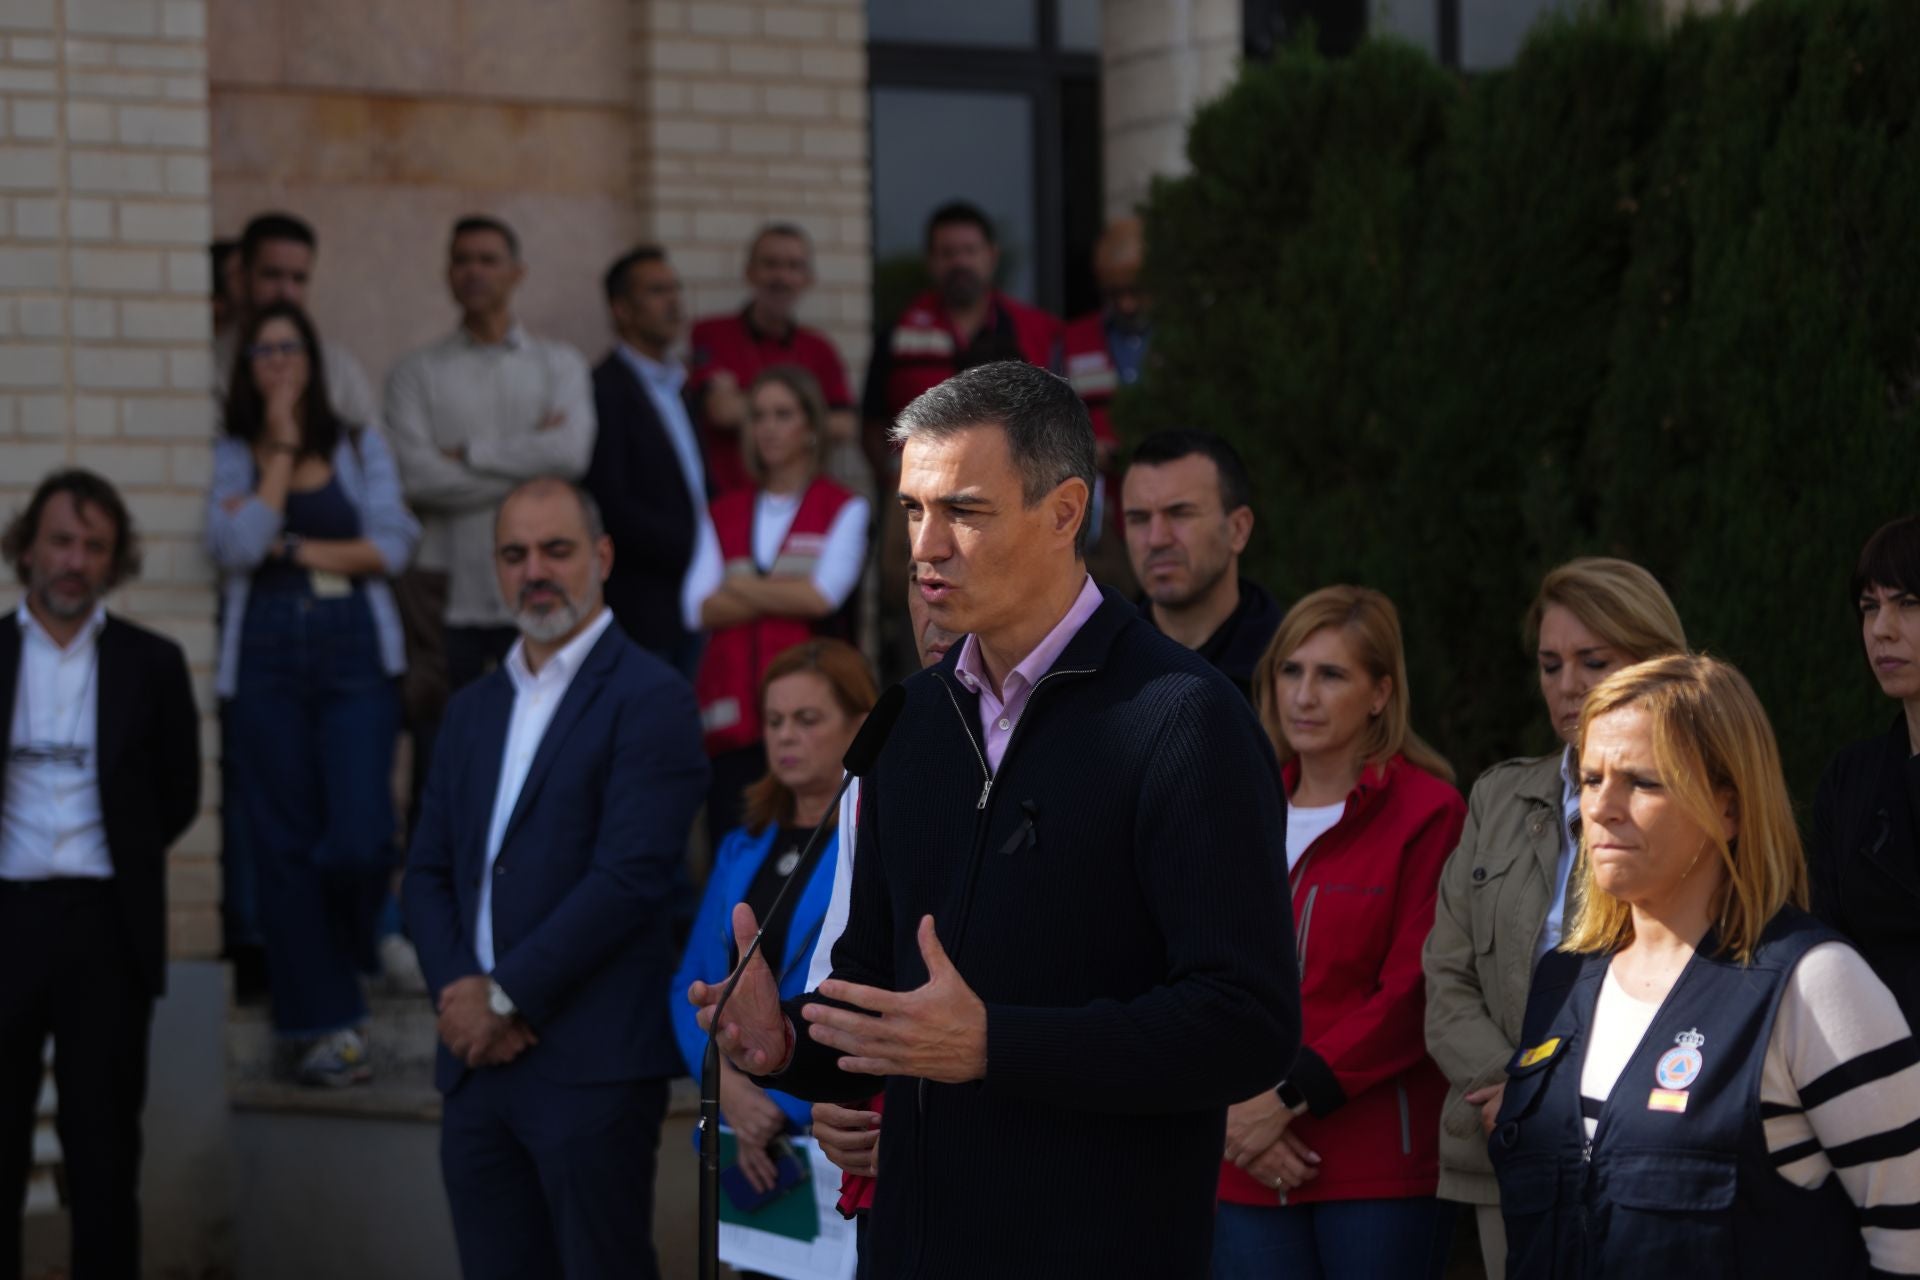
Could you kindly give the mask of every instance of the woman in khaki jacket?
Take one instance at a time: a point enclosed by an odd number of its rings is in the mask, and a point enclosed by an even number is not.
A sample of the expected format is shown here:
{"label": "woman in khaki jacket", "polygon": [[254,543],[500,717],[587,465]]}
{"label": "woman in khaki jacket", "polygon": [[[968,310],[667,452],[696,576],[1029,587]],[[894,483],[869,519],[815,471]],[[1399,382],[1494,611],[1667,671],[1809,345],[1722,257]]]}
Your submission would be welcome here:
{"label": "woman in khaki jacket", "polygon": [[[1505,1274],[1505,1237],[1485,1138],[1499,1109],[1508,1064],[1516,1049],[1535,965],[1558,945],[1567,912],[1567,883],[1578,847],[1579,793],[1569,747],[1542,757],[1507,761],[1488,769],[1473,785],[1462,839],[1443,871],[1434,926],[1423,953],[1427,992],[1425,1023],[1428,1049],[1451,1085],[1441,1116],[1439,1197],[1474,1205],[1488,1276]],[[1685,632],[1672,603],[1653,575],[1637,565],[1613,558],[1582,558],[1548,572],[1527,617],[1527,632],[1535,642],[1541,692],[1561,742],[1573,742],[1586,693],[1614,670],[1686,648]]]}

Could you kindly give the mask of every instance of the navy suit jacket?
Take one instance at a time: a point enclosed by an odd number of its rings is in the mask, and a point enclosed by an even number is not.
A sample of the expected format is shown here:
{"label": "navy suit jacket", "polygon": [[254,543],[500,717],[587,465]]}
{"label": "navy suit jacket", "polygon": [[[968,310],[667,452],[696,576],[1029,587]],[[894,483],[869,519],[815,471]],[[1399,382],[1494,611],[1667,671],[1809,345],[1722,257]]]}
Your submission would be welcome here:
{"label": "navy suit jacket", "polygon": [[[538,746],[493,867],[492,915],[496,964],[493,973],[540,1039],[526,1054],[530,1068],[562,1084],[672,1077],[682,1071],[668,1019],[668,987],[678,959],[671,934],[672,897],[694,814],[704,799],[709,776],[694,694],[678,673],[634,644],[615,625],[589,651]],[[490,823],[515,693],[507,672],[498,669],[454,695],[440,733],[404,880],[403,899],[407,923],[432,993],[480,970],[472,943]],[[457,1087],[469,1070],[441,1045],[435,1081],[444,1092]]]}

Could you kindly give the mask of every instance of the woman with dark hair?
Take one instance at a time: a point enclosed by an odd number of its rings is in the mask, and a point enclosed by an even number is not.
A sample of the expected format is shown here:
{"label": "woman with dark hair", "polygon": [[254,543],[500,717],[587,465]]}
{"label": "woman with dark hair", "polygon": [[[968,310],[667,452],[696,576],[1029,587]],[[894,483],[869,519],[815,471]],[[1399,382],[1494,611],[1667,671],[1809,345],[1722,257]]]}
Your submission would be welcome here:
{"label": "woman with dark hair", "polygon": [[1850,598],[1858,620],[1866,660],[1883,694],[1901,703],[1886,730],[1841,749],[1832,759],[1816,791],[1809,851],[1812,913],[1849,938],[1895,995],[1910,1025],[1920,1018],[1920,758],[1920,589],[1920,517],[1906,516],[1882,526],[1865,544],[1850,585]]}
{"label": "woman with dark hair", "polygon": [[[878,696],[866,659],[844,642],[821,638],[789,648],[772,660],[762,681],[759,705],[765,725],[770,769],[746,791],[746,821],[723,839],[679,971],[672,983],[671,1007],[677,1039],[691,1073],[698,1079],[707,1042],[685,993],[695,981],[722,981],[737,963],[731,920],[736,903],[748,904],[763,927],[762,948],[786,998],[806,992],[809,964],[832,894],[840,832],[830,831],[804,862],[801,854],[814,827],[837,822],[832,804],[842,779],[841,760]],[[774,1164],[766,1149],[781,1133],[804,1130],[810,1121],[810,1103],[761,1088],[722,1058],[720,1099],[723,1118],[734,1134],[737,1164],[749,1185],[762,1193],[774,1186]],[[770,910],[787,882],[799,880],[776,914]]]}
{"label": "woman with dark hair", "polygon": [[341,422],[327,399],[319,338],[309,319],[292,304],[275,304],[250,317],[241,335],[207,509],[207,543],[225,578],[217,693],[230,701],[234,746],[247,764],[247,785],[227,802],[243,805],[257,864],[259,909],[269,968],[275,1031],[298,1061],[297,1078],[311,1085],[343,1085],[370,1079],[358,961],[367,951],[396,851],[390,777],[399,713],[395,678],[404,668],[402,639],[389,579],[406,565],[418,539],[418,526],[404,506],[392,457],[378,432]]}
{"label": "woman with dark hair", "polygon": [[687,574],[684,604],[688,629],[711,633],[695,684],[713,768],[708,814],[708,832],[715,838],[739,822],[739,799],[747,784],[767,771],[756,699],[769,662],[786,648],[817,635],[846,636],[845,609],[865,568],[870,504],[823,474],[828,410],[813,375],[794,365],[763,369],[748,389],[749,423],[742,440],[744,459],[756,487],[723,494],[710,508],[716,537],[701,548]]}

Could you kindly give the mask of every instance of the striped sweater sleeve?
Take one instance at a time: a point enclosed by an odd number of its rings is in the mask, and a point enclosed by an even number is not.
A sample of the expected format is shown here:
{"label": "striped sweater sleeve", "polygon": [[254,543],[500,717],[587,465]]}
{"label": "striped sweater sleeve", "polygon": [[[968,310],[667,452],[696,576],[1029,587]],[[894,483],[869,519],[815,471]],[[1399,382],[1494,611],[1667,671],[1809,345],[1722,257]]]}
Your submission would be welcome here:
{"label": "striped sweater sleeve", "polygon": [[1790,976],[1765,1060],[1761,1097],[1768,1146],[1780,1175],[1800,1187],[1813,1188],[1835,1175],[1857,1208],[1874,1275],[1920,1275],[1920,1048],[1891,993],[1851,946],[1829,942],[1811,949]]}

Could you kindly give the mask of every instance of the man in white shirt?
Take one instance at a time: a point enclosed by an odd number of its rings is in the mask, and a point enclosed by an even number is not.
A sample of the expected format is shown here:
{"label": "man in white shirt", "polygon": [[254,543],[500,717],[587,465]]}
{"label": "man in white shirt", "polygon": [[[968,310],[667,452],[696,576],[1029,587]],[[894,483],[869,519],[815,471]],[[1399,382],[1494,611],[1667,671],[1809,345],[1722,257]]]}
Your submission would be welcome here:
{"label": "man in white shirt", "polygon": [[148,1036],[153,1002],[165,983],[165,854],[199,810],[198,717],[183,653],[174,642],[106,613],[101,599],[138,567],[134,535],[124,503],[107,481],[87,471],[62,471],[46,478],[0,543],[26,589],[18,609],[0,621],[0,724],[7,725],[7,751],[0,759],[0,1043],[0,1277],[20,1275],[20,1216],[30,1168],[44,1045],[52,1037],[67,1198],[72,1218],[71,1270],[77,1277],[139,1274],[139,1172]]}
{"label": "man in white shirt", "polygon": [[602,585],[616,555],[591,496],[568,482],[542,478],[517,487],[501,506],[494,546],[499,590],[521,634],[501,666],[453,696],[402,891],[407,919],[440,1019],[436,1081],[445,1096],[440,1157],[466,1280],[535,1276],[657,1278],[650,1231],[654,1161],[670,1078],[682,1072],[667,1019],[668,984],[677,958],[671,930],[673,891],[707,772],[693,692],[667,665],[630,642],[603,603]]}

